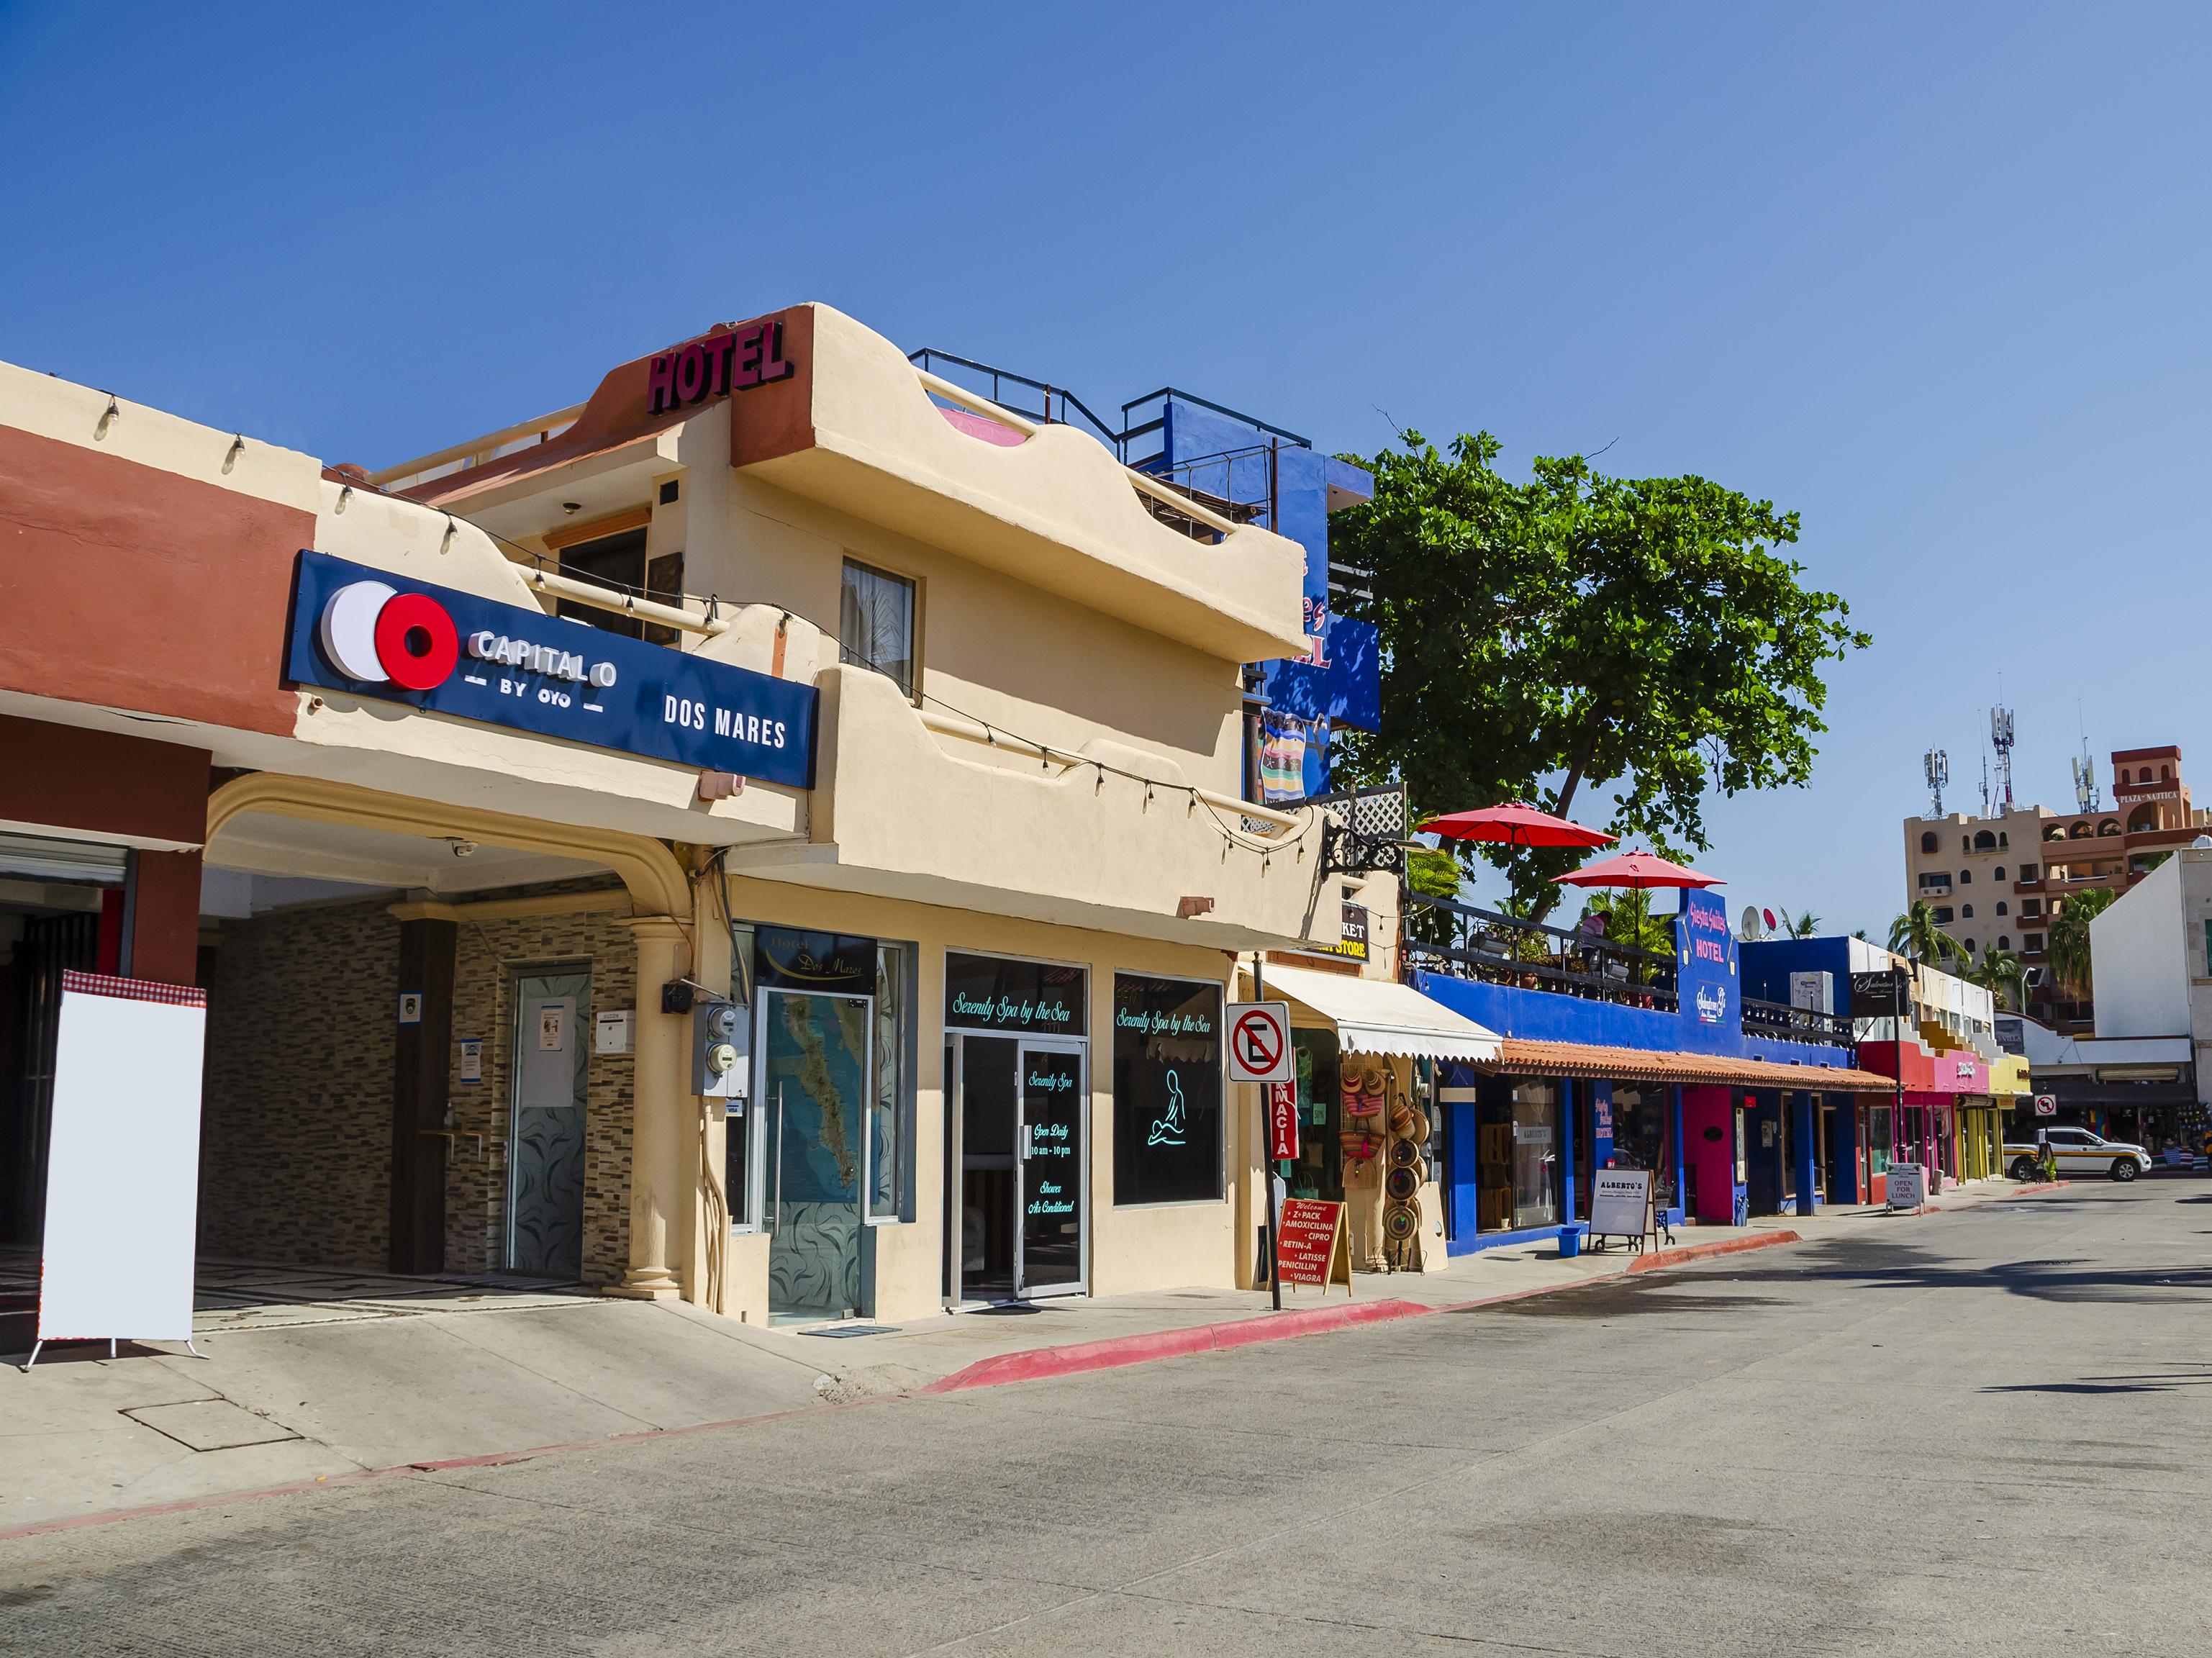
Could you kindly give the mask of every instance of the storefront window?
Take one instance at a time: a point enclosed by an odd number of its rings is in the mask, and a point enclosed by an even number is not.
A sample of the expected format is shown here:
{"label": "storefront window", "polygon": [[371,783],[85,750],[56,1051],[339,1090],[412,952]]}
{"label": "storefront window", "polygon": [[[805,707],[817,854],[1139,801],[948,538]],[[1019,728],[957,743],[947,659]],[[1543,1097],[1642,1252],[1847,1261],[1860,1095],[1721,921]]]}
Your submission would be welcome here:
{"label": "storefront window", "polygon": [[868,1218],[872,1221],[911,1220],[913,1214],[908,1127],[912,1120],[914,1016],[912,1008],[915,945],[886,944],[878,945],[872,1055],[874,1075],[870,1102]]}
{"label": "storefront window", "polygon": [[1517,1229],[1553,1224],[1558,1221],[1559,1128],[1559,1110],[1557,1088],[1550,1083],[1522,1082],[1511,1089],[1512,1133],[1513,1225]]}
{"label": "storefront window", "polygon": [[1885,1175],[1891,1165],[1893,1140],[1893,1113],[1891,1107],[1870,1107],[1869,1113],[1869,1178]]}
{"label": "storefront window", "polygon": [[1218,983],[1116,974],[1114,990],[1114,1202],[1120,1206],[1219,1199],[1223,1190],[1221,987]]}
{"label": "storefront window", "polygon": [[1620,1169],[1653,1170],[1655,1200],[1663,1208],[1672,1205],[1671,1170],[1666,1153],[1671,1102],[1664,1087],[1632,1088],[1617,1085],[1612,1090],[1613,1165]]}
{"label": "storefront window", "polygon": [[1001,1034],[1082,1038],[1087,1035],[1087,970],[1080,967],[1002,957],[947,952],[945,1026]]}

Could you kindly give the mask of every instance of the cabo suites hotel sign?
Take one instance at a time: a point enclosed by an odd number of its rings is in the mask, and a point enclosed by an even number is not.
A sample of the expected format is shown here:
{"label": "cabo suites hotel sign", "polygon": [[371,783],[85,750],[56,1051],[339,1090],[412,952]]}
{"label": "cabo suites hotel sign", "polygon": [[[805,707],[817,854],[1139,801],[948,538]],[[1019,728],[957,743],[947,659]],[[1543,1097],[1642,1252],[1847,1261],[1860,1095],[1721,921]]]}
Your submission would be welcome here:
{"label": "cabo suites hotel sign", "polygon": [[520,607],[408,579],[310,550],[300,553],[286,657],[288,680],[535,734],[799,788],[811,788],[817,696],[813,688]]}

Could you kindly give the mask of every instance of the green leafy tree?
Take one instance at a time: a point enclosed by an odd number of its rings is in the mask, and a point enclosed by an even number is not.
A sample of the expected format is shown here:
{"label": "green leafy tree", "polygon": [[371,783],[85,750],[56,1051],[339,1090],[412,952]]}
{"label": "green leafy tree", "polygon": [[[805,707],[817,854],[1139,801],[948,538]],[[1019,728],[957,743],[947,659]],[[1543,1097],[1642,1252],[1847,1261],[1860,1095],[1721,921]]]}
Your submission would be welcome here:
{"label": "green leafy tree", "polygon": [[1915,899],[1906,911],[1898,915],[1891,924],[1887,942],[1888,948],[1917,963],[1940,967],[1948,960],[1966,963],[1969,956],[1963,944],[1941,928],[1929,903]]}
{"label": "green leafy tree", "polygon": [[2024,1005],[2023,965],[2016,953],[1991,945],[1983,955],[1978,965],[1966,977],[1992,992],[2000,1005],[2017,1011]]}
{"label": "green leafy tree", "polygon": [[2094,995],[2090,922],[2115,902],[2115,894],[2111,889],[2095,888],[2067,897],[2050,925],[2047,941],[2048,957],[2052,973],[2060,984],[2083,999]]}
{"label": "green leafy tree", "polygon": [[1784,909],[1782,913],[1782,936],[1798,938],[1810,938],[1817,936],[1821,920],[1816,914],[1808,912],[1793,918]]}
{"label": "green leafy tree", "polygon": [[[1698,477],[1632,480],[1602,477],[1579,457],[1538,459],[1528,483],[1511,482],[1494,468],[1500,445],[1487,434],[1459,437],[1443,452],[1411,431],[1398,447],[1364,461],[1376,478],[1375,499],[1331,519],[1335,556],[1375,572],[1371,597],[1346,605],[1378,626],[1382,663],[1382,733],[1342,736],[1345,769],[1370,781],[1401,778],[1417,797],[1459,807],[1525,799],[1565,817],[1585,790],[1613,790],[1617,802],[1608,827],[1679,856],[1708,847],[1700,802],[1708,786],[1725,794],[1805,783],[1811,773],[1826,696],[1821,666],[1868,644],[1840,598],[1801,586],[1802,567],[1775,551],[1797,540],[1798,518]],[[1482,847],[1479,853],[1510,874],[1516,894],[1541,916],[1559,899],[1550,878],[1582,861],[1581,851]]]}

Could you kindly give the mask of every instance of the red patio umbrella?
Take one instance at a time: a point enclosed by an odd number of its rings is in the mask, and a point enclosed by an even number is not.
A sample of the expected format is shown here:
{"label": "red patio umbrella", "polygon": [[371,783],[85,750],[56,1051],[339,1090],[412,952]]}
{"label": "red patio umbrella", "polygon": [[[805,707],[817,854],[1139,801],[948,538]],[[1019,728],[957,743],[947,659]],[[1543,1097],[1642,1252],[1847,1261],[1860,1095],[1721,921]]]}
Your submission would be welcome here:
{"label": "red patio umbrella", "polygon": [[1671,862],[1648,852],[1634,852],[1600,860],[1554,879],[1555,883],[1589,887],[1644,890],[1656,888],[1706,888],[1725,884],[1722,880]]}
{"label": "red patio umbrella", "polygon": [[1585,828],[1522,803],[1509,803],[1490,807],[1454,813],[1431,818],[1418,825],[1418,830],[1466,841],[1523,847],[1592,847],[1613,844],[1619,837]]}

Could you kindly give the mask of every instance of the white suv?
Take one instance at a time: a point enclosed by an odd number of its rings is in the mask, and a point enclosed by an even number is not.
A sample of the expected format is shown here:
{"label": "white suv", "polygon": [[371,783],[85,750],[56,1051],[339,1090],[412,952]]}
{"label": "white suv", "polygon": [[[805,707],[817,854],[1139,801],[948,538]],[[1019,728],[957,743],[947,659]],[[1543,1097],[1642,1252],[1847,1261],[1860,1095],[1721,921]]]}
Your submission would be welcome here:
{"label": "white suv", "polygon": [[2116,1181],[2130,1181],[2149,1169],[2152,1159],[2142,1146],[2129,1143],[2110,1141],[2082,1127],[2053,1127],[2040,1132],[2039,1140],[2049,1145],[2061,1175],[2077,1178],[2103,1174]]}

